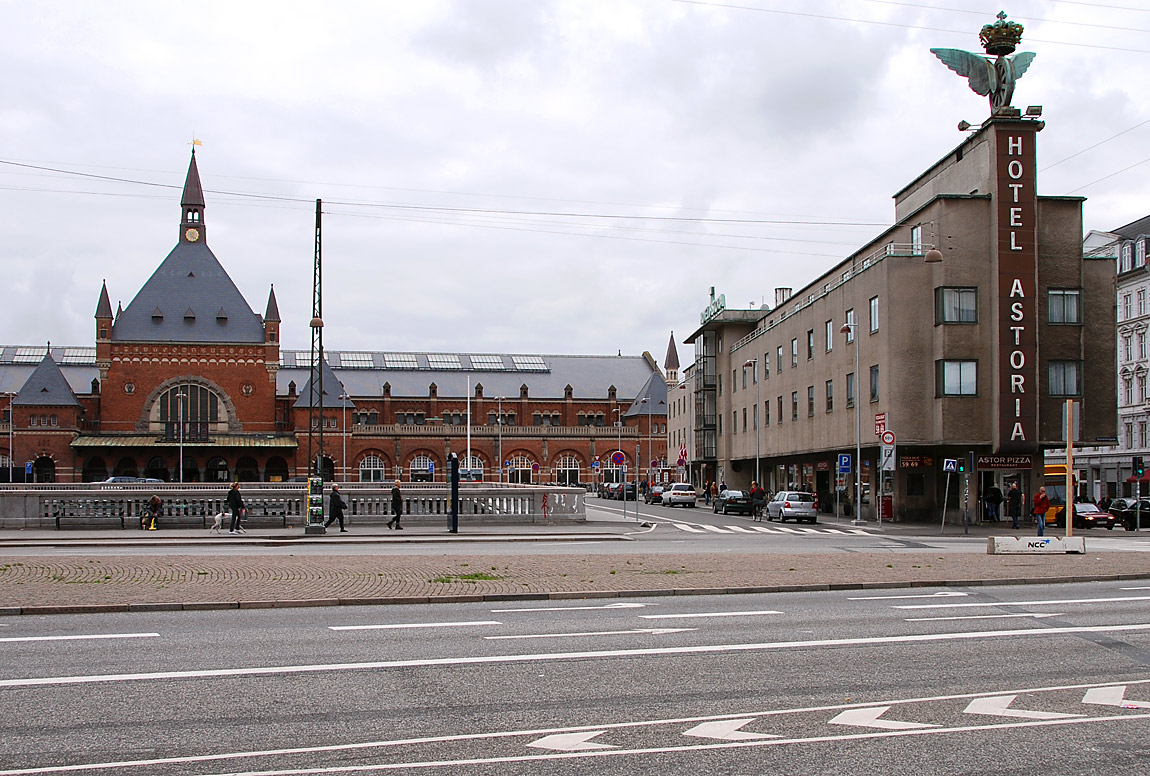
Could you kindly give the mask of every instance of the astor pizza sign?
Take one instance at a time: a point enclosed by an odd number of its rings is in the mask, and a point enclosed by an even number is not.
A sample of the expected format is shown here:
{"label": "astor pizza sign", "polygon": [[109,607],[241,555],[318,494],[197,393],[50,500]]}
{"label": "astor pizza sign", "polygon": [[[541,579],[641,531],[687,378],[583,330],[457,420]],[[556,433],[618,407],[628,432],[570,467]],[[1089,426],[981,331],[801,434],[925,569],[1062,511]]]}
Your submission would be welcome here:
{"label": "astor pizza sign", "polygon": [[1035,128],[1022,123],[1010,123],[996,129],[997,232],[998,282],[1000,336],[999,347],[999,453],[1020,453],[1033,451],[1037,437],[1038,358],[1036,329],[1037,323],[1037,205],[1035,163]]}

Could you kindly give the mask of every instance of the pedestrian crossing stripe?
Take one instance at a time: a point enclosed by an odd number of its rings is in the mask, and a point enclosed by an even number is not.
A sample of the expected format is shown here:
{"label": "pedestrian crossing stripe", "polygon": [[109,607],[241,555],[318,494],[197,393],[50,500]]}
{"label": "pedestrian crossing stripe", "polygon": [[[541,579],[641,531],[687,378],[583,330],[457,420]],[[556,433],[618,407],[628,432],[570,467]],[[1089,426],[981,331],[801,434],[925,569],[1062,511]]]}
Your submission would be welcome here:
{"label": "pedestrian crossing stripe", "polygon": [[702,524],[696,525],[675,522],[670,524],[682,531],[698,534],[705,533],[732,534],[744,534],[756,532],[765,534],[786,535],[831,534],[872,536],[869,531],[861,529],[842,530],[833,528],[795,528],[780,526],[762,526],[754,525],[748,526],[728,525],[723,527]]}

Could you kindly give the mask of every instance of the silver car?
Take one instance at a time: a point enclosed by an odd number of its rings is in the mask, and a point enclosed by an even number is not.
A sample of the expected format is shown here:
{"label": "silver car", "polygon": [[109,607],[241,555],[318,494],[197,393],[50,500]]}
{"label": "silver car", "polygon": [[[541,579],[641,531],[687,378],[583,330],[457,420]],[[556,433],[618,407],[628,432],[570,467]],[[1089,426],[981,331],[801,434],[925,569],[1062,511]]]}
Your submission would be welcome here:
{"label": "silver car", "polygon": [[766,504],[768,521],[778,519],[782,522],[792,519],[799,521],[805,520],[812,524],[817,522],[816,498],[813,493],[793,491],[780,491]]}
{"label": "silver car", "polygon": [[663,491],[662,498],[662,504],[672,507],[678,505],[688,506],[692,508],[696,506],[697,496],[693,485],[689,483],[673,483]]}

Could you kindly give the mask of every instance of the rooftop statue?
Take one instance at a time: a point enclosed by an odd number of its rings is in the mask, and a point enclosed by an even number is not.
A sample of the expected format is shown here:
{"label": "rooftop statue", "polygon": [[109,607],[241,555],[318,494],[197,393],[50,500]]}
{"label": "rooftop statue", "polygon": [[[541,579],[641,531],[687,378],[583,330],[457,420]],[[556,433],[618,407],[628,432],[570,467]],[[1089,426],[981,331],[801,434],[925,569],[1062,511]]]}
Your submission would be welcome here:
{"label": "rooftop statue", "polygon": [[1035,56],[1034,52],[1024,52],[1011,56],[1022,37],[1023,26],[1015,22],[1007,22],[1005,12],[999,12],[997,23],[984,25],[979,36],[986,52],[997,57],[993,60],[964,50],[937,48],[930,49],[948,68],[968,79],[971,89],[978,94],[989,97],[993,115],[1010,106],[1016,82],[1025,73]]}

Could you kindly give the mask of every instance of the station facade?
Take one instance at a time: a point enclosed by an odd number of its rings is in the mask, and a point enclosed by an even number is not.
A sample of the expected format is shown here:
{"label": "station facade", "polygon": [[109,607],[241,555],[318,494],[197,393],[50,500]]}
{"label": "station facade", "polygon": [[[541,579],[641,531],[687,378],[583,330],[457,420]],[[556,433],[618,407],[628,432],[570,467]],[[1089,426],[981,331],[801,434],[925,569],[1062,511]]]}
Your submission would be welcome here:
{"label": "station facade", "polygon": [[314,467],[337,481],[443,481],[452,453],[472,479],[529,483],[593,484],[625,477],[665,481],[671,476],[665,460],[667,380],[652,356],[326,351],[322,363],[322,399],[311,399],[311,351],[281,350],[281,317],[272,287],[262,316],[254,312],[208,245],[204,197],[194,150],[182,194],[178,242],[127,306],[113,311],[106,285],[100,289],[95,310],[94,346],[0,347],[0,480],[51,482],[99,481],[114,475],[187,482],[280,481],[306,477]]}

